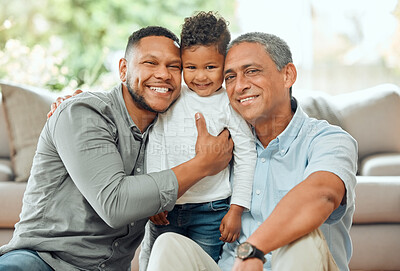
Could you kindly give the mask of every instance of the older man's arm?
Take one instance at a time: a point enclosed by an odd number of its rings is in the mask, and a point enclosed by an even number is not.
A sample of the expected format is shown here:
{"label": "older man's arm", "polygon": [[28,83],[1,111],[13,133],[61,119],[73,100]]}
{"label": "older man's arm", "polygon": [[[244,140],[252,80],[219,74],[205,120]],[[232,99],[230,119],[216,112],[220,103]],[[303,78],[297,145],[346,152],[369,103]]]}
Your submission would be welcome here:
{"label": "older man's arm", "polygon": [[[313,231],[323,224],[331,214],[340,204],[345,196],[346,189],[342,180],[336,175],[330,172],[324,171],[319,171],[312,174],[302,182],[296,186],[284,196],[271,214],[249,238],[247,241],[255,246],[266,254],[291,242]],[[236,260],[234,270],[262,270],[262,262],[255,258],[244,261]]]}

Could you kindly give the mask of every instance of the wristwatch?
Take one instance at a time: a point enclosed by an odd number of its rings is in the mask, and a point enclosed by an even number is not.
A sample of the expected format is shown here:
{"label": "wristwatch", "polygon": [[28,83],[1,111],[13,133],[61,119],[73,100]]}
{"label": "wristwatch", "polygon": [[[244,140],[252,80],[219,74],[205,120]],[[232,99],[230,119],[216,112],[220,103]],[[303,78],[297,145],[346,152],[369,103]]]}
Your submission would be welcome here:
{"label": "wristwatch", "polygon": [[263,261],[264,264],[266,261],[265,256],[264,258],[264,253],[251,244],[247,242],[244,242],[239,245],[236,250],[236,257],[240,259],[245,260],[249,258],[258,258]]}

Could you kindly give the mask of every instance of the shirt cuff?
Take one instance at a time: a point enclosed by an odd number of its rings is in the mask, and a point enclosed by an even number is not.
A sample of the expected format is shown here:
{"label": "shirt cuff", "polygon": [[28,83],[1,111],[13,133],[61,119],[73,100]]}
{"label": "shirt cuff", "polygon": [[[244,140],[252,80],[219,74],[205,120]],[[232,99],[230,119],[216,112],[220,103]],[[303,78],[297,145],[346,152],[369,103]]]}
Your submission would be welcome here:
{"label": "shirt cuff", "polygon": [[160,203],[160,208],[157,213],[164,211],[171,211],[174,207],[177,199],[178,189],[178,182],[175,174],[172,170],[168,169],[163,171],[151,173],[149,174],[153,179],[157,186],[159,191]]}

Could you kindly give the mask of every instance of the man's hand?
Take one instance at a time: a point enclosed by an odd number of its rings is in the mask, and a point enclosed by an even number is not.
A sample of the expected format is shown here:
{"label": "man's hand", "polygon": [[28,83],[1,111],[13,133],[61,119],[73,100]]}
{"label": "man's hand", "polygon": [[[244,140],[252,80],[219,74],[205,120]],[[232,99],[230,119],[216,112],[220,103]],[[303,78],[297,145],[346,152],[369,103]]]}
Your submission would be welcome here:
{"label": "man's hand", "polygon": [[49,113],[47,114],[47,118],[50,118],[56,109],[61,103],[67,99],[68,99],[81,93],[82,93],[82,90],[77,89],[72,95],[66,95],[62,97],[58,97],[55,102],[54,101],[51,105],[51,109]]}
{"label": "man's hand", "polygon": [[204,117],[201,113],[196,113],[195,117],[196,121],[196,125],[198,134],[197,140],[195,148],[196,152],[196,156],[200,156],[205,158],[205,161],[209,162],[208,170],[211,171],[206,175],[209,176],[214,175],[218,173],[227,166],[232,157],[233,145],[233,141],[230,137],[229,131],[225,129],[216,137],[209,134],[207,129],[206,124]]}
{"label": "man's hand", "polygon": [[250,259],[243,260],[239,259],[235,259],[234,265],[232,269],[232,271],[246,271],[250,270],[255,271],[262,271],[263,269],[263,263],[260,259],[256,258],[248,258]]}
{"label": "man's hand", "polygon": [[231,207],[228,212],[224,217],[221,222],[220,228],[221,235],[220,239],[221,241],[231,243],[238,239],[240,235],[241,229],[241,217],[244,208],[240,206],[232,204]]}
{"label": "man's hand", "polygon": [[204,177],[214,175],[216,174],[228,166],[228,164],[232,157],[233,146],[233,142],[229,135],[229,131],[225,130],[215,137],[209,134],[206,125],[204,118],[201,113],[196,113],[195,117],[198,134],[196,145],[196,156],[192,159],[173,168],[172,168],[178,180],[178,192],[177,196],[178,198],[184,194],[188,189]]}
{"label": "man's hand", "polygon": [[165,211],[151,217],[150,218],[150,219],[154,224],[159,225],[169,225],[169,220],[168,222],[167,217],[168,211]]}

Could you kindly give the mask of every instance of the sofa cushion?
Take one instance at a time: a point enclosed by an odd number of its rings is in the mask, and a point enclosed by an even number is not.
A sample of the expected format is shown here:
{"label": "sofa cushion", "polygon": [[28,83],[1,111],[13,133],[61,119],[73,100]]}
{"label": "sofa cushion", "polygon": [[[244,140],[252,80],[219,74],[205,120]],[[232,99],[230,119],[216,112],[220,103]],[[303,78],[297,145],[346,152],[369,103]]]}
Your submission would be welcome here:
{"label": "sofa cushion", "polygon": [[379,154],[373,155],[367,157],[361,161],[360,171],[360,175],[367,176],[400,176],[400,153],[387,153],[383,154]]}
{"label": "sofa cushion", "polygon": [[9,159],[0,158],[0,182],[8,182],[13,180],[14,178],[11,162]]}
{"label": "sofa cushion", "polygon": [[353,254],[349,266],[351,270],[374,270],[378,271],[389,270],[400,270],[400,259],[399,255],[400,247],[400,224],[396,223],[397,224],[377,224],[353,225],[351,228],[350,233],[353,245]]}
{"label": "sofa cushion", "polygon": [[0,157],[3,158],[10,158],[10,153],[8,133],[5,119],[3,106],[1,100],[2,100],[2,96],[0,92]]}
{"label": "sofa cushion", "polygon": [[320,91],[315,91],[298,90],[294,94],[302,108],[306,112],[308,116],[318,119],[326,120],[333,125],[341,126],[341,122],[339,117],[340,115],[334,104],[331,101],[330,103],[331,97],[330,95]]}
{"label": "sofa cushion", "polygon": [[357,183],[355,191],[356,193],[356,207],[353,219],[353,224],[374,223],[400,223],[400,176],[357,176]]}
{"label": "sofa cushion", "polygon": [[359,157],[360,161],[367,156],[372,154],[386,152],[400,152],[400,88],[392,84],[383,84],[375,87],[339,95],[332,96],[332,101],[340,113],[340,117],[342,128],[348,132],[357,140],[359,149]]}
{"label": "sofa cushion", "polygon": [[1,201],[0,216],[0,228],[14,228],[15,223],[19,221],[19,215],[21,211],[23,195],[25,191],[26,187],[26,183],[6,182],[0,182],[0,197]]}
{"label": "sofa cushion", "polygon": [[0,82],[2,94],[2,99],[10,142],[11,159],[16,182],[27,181],[29,174],[39,135],[46,121],[48,112],[51,104],[55,99],[54,95],[48,91],[24,86],[4,83]]}

